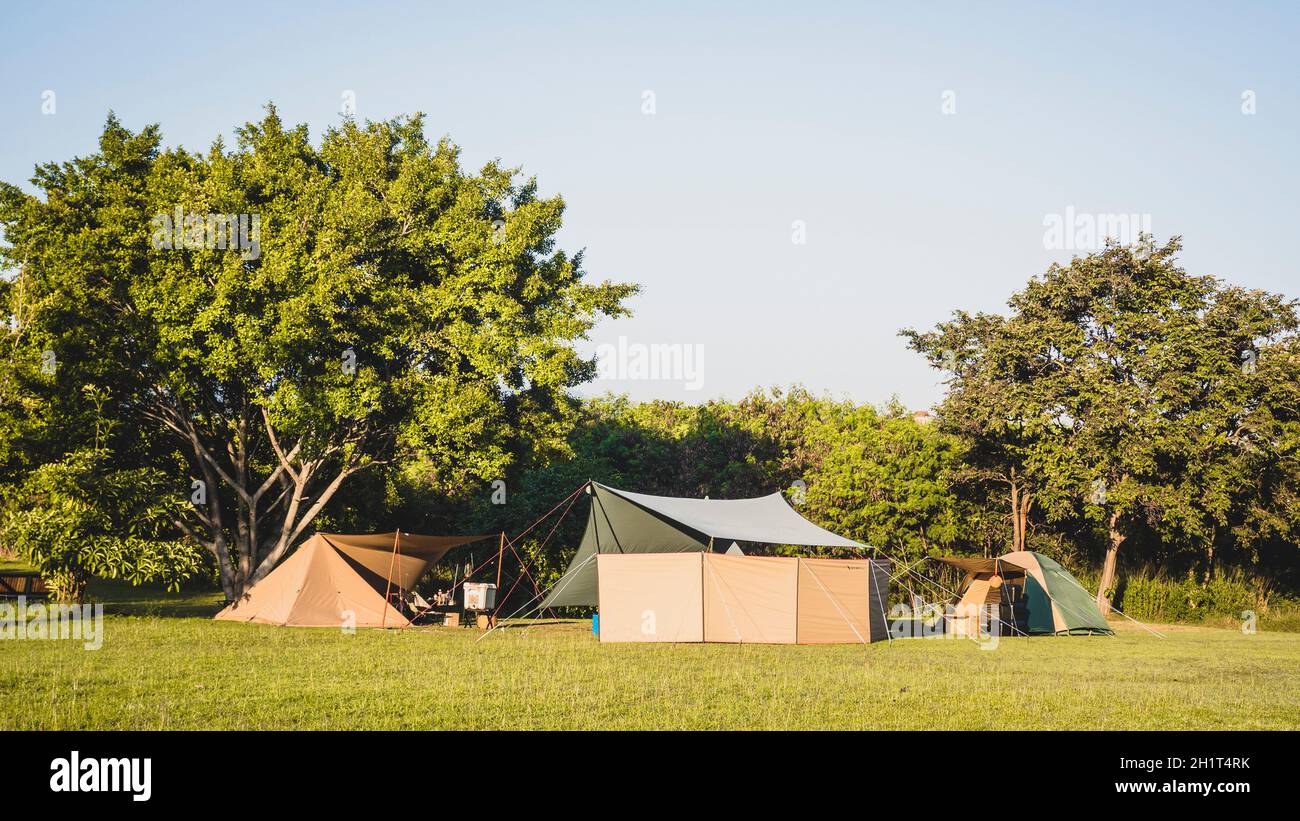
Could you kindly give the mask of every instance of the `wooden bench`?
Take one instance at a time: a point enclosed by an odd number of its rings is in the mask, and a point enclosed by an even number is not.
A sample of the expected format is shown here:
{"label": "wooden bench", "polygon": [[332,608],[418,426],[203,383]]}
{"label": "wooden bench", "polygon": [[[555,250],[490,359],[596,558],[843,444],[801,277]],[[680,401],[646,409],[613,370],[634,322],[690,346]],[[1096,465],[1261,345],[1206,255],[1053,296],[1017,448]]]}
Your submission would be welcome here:
{"label": "wooden bench", "polygon": [[44,600],[48,598],[49,593],[44,582],[39,573],[32,572],[0,571],[0,599],[7,598],[15,598],[22,596],[28,599]]}

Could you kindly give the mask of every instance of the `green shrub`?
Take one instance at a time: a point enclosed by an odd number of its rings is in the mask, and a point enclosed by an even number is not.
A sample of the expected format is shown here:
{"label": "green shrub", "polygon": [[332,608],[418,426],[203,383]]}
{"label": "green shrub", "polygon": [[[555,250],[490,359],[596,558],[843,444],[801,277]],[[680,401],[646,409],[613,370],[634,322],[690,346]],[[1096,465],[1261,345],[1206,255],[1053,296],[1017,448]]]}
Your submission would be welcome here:
{"label": "green shrub", "polygon": [[1240,621],[1244,612],[1254,612],[1262,618],[1274,611],[1283,612],[1295,606],[1295,602],[1283,596],[1270,593],[1267,581],[1238,570],[1230,570],[1217,574],[1207,583],[1200,582],[1192,572],[1180,580],[1174,580],[1149,568],[1122,573],[1114,605],[1129,617],[1144,621],[1171,622],[1201,622],[1220,619]]}
{"label": "green shrub", "polygon": [[170,536],[170,523],[182,501],[169,491],[160,473],[145,469],[111,470],[104,450],[75,451],[62,461],[40,466],[11,496],[0,520],[0,542],[39,571],[56,599],[82,601],[90,577],[120,578],[137,585],[156,581],[175,591],[186,580],[202,573],[207,563],[202,549],[192,541]]}

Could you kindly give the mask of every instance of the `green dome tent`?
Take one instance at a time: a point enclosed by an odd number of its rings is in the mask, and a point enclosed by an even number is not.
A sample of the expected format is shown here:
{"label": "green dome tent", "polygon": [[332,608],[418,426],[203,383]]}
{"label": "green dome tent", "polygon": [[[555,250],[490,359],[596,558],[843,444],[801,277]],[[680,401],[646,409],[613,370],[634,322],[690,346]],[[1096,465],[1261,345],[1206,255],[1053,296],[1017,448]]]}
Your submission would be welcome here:
{"label": "green dome tent", "polygon": [[980,607],[993,604],[999,607],[999,619],[1016,631],[1031,635],[1059,635],[1114,634],[1090,595],[1069,572],[1053,559],[1033,551],[1017,551],[995,558],[941,558],[937,560],[965,571],[953,622],[957,632],[968,632],[974,628],[966,623]]}

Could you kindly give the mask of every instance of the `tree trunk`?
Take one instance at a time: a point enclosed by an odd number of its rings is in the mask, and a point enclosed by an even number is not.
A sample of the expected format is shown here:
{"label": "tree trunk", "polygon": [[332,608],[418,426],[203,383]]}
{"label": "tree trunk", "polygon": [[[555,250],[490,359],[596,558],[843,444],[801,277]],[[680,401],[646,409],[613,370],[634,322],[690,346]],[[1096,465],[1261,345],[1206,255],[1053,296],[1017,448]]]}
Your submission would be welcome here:
{"label": "tree trunk", "polygon": [[1021,517],[1019,529],[1020,539],[1018,550],[1022,551],[1027,549],[1027,538],[1029,514],[1032,507],[1033,502],[1032,498],[1027,490],[1022,491],[1020,510],[1020,517]]}
{"label": "tree trunk", "polygon": [[1029,513],[1032,506],[1032,497],[1028,490],[1023,488],[1013,472],[1010,483],[1011,515],[1013,530],[1013,541],[1012,552],[1026,550],[1028,521]]}
{"label": "tree trunk", "polygon": [[1013,528],[1013,537],[1012,552],[1018,551],[1022,549],[1023,540],[1021,527],[1022,519],[1020,513],[1020,493],[1019,488],[1014,479],[1011,484],[1010,492],[1011,498],[1011,516]]}
{"label": "tree trunk", "polygon": [[1207,547],[1206,563],[1202,586],[1206,588],[1213,579],[1214,573],[1215,551],[1215,541],[1217,537],[1217,530],[1212,528]]}
{"label": "tree trunk", "polygon": [[[368,429],[364,424],[353,430],[337,432],[336,437],[317,450],[316,458],[302,458],[302,439],[285,448],[264,409],[245,408],[235,425],[235,437],[224,442],[218,434],[203,434],[186,407],[161,401],[151,416],[173,432],[190,452],[192,464],[207,487],[205,502],[190,509],[198,526],[178,518],[176,525],[215,556],[224,595],[232,602],[265,576],[279,563],[346,480],[365,466],[356,457],[346,454],[350,446],[357,446],[367,437]],[[275,455],[274,467],[259,481],[249,469],[256,428],[252,421],[259,413],[262,417],[260,444]]]}
{"label": "tree trunk", "polygon": [[1118,551],[1126,536],[1118,529],[1119,513],[1115,512],[1110,516],[1108,531],[1108,544],[1101,575],[1096,596],[1096,604],[1104,617],[1111,612],[1111,601],[1109,592],[1115,583]]}

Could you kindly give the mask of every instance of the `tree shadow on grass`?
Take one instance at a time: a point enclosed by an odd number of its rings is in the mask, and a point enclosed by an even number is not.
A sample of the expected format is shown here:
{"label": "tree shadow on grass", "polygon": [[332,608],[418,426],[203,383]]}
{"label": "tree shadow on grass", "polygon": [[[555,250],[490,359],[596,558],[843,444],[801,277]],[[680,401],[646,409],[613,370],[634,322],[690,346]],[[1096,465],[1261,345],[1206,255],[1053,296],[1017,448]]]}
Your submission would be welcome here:
{"label": "tree shadow on grass", "polygon": [[224,598],[220,590],[204,589],[183,589],[177,592],[168,591],[162,586],[149,584],[137,586],[123,580],[95,578],[88,585],[88,601],[103,604],[105,613],[110,615],[149,616],[168,618],[210,618],[225,606]]}

